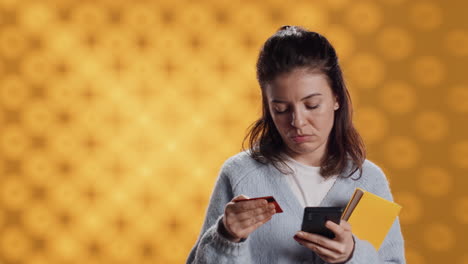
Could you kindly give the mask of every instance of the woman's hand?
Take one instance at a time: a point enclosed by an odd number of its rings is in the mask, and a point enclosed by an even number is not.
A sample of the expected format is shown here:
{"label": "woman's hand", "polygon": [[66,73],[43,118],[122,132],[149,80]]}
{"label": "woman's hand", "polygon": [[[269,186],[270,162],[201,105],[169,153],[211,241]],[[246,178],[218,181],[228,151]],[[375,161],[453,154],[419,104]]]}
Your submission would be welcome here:
{"label": "woman's hand", "polygon": [[242,239],[247,237],[247,236],[259,227],[271,219],[276,212],[274,204],[269,204],[265,199],[239,202],[237,201],[243,199],[248,199],[248,197],[242,195],[236,197],[226,205],[223,218],[223,222],[225,229],[231,237],[230,240],[234,242],[238,242]]}
{"label": "woman's hand", "polygon": [[354,241],[351,230],[351,226],[346,220],[341,220],[339,225],[331,221],[327,221],[325,226],[335,234],[335,239],[330,239],[320,235],[300,231],[293,237],[297,242],[313,251],[322,259],[328,263],[343,263],[350,259],[354,250]]}

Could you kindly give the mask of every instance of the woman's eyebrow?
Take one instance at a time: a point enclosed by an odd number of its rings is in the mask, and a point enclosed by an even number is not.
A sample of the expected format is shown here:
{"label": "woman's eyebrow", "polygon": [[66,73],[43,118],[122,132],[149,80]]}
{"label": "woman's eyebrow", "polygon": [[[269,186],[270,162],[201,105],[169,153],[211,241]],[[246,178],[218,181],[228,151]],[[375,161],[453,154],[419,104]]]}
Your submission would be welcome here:
{"label": "woman's eyebrow", "polygon": [[[314,93],[309,95],[308,95],[302,98],[301,101],[308,99],[314,96],[319,96],[323,94],[319,93]],[[274,99],[270,102],[277,103],[287,103],[289,102],[277,99]]]}

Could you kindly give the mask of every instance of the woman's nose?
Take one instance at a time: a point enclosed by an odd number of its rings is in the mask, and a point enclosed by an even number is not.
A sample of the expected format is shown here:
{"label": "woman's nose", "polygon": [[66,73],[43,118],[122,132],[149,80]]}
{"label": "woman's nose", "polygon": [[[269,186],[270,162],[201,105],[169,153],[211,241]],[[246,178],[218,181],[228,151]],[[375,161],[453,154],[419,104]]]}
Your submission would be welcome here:
{"label": "woman's nose", "polygon": [[292,126],[297,128],[301,127],[306,123],[302,114],[298,111],[294,111],[292,114],[292,118],[291,123]]}

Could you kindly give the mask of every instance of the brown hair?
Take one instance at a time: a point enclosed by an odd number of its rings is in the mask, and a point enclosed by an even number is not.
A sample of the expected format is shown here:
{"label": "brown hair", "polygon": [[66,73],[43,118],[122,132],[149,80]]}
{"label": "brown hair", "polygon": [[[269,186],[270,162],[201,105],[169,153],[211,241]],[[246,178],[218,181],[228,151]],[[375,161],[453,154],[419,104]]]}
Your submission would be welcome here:
{"label": "brown hair", "polygon": [[333,127],[329,135],[326,151],[321,161],[320,173],[324,177],[341,174],[347,166],[349,159],[352,163],[351,172],[347,178],[359,169],[362,175],[362,165],[365,159],[365,148],[362,140],[352,122],[352,106],[350,97],[344,81],[335,50],[326,38],[316,32],[312,32],[296,26],[283,26],[265,42],[260,52],[257,63],[257,78],[259,82],[262,94],[262,116],[250,126],[248,132],[243,141],[243,150],[247,140],[249,144],[249,153],[252,158],[261,163],[270,163],[283,173],[291,173],[291,170],[285,171],[283,165],[289,168],[283,159],[282,155],[285,145],[274,123],[270,113],[264,88],[279,75],[283,73],[287,73],[298,68],[307,68],[323,73],[328,77],[332,91],[340,106],[335,112]]}

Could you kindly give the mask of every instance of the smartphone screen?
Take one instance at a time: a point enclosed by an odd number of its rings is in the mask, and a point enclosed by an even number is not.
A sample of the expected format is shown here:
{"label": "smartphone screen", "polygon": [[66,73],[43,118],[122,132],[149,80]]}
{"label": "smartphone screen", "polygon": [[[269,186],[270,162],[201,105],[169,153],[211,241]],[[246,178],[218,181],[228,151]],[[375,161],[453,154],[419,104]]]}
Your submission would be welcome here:
{"label": "smartphone screen", "polygon": [[304,210],[304,215],[301,230],[306,232],[318,234],[332,239],[335,237],[334,233],[324,226],[327,220],[334,221],[332,222],[339,224],[343,209],[342,207],[306,207]]}

